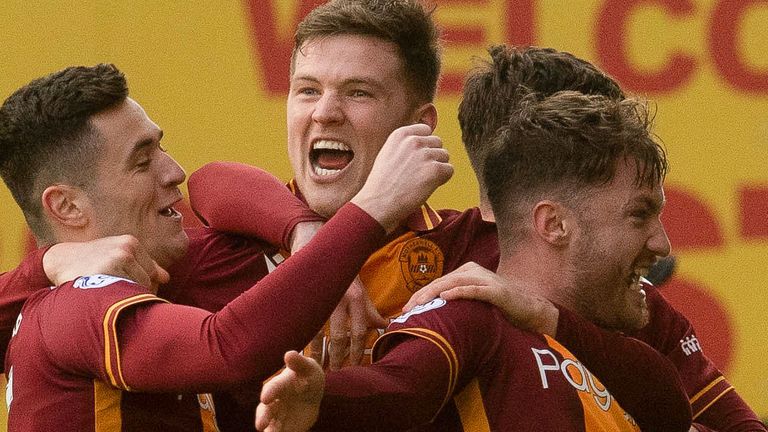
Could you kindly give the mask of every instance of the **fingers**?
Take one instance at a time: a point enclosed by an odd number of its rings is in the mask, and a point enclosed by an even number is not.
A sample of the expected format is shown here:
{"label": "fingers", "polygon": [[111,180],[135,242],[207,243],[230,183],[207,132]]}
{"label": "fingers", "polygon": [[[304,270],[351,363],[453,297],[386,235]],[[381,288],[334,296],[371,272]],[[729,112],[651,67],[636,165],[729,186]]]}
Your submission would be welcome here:
{"label": "fingers", "polygon": [[394,130],[390,135],[391,138],[400,139],[409,135],[428,136],[432,134],[433,130],[429,125],[422,123],[416,123],[400,127]]}
{"label": "fingers", "polygon": [[350,336],[349,363],[352,365],[359,365],[362,361],[365,348],[365,344],[368,327],[365,305],[357,304],[352,304],[350,307]]}
{"label": "fingers", "polygon": [[260,403],[257,407],[256,411],[255,426],[258,431],[267,431],[270,424],[273,420],[275,407],[271,405],[267,405]]}
{"label": "fingers", "polygon": [[461,286],[446,290],[440,293],[439,296],[445,300],[470,299],[478,300],[487,302],[491,300],[491,297],[485,286],[469,285],[465,286]]}
{"label": "fingers", "polygon": [[455,270],[431,282],[412,295],[409,300],[403,308],[403,312],[407,312],[417,305],[425,303],[439,296],[446,299],[450,299],[442,295],[442,293],[459,287],[472,285],[481,286],[487,284],[495,277],[494,273],[473,262],[467,262]]}
{"label": "fingers", "polygon": [[439,296],[443,292],[456,287],[462,283],[461,275],[451,273],[435,280],[430,283],[412,295],[412,296],[403,308],[404,313],[410,310],[415,306],[426,303],[431,300]]}
{"label": "fingers", "polygon": [[330,332],[330,340],[328,348],[329,366],[330,370],[337,370],[341,368],[347,355],[350,341],[349,334],[349,316],[347,308],[347,301],[346,297],[337,307],[332,314],[329,320]]}
{"label": "fingers", "polygon": [[290,369],[285,368],[278,374],[274,376],[267,382],[263,385],[260,397],[260,402],[267,404],[273,403],[276,400],[280,399],[290,392],[296,376],[295,372]]}
{"label": "fingers", "polygon": [[357,277],[348,291],[349,302],[350,336],[349,365],[360,365],[364,357],[367,339],[371,329],[385,328],[389,322],[381,316],[372,302],[362,281]]}
{"label": "fingers", "polygon": [[151,277],[153,281],[160,285],[170,282],[170,274],[165,269],[161,267],[155,262],[154,267],[155,272]]}
{"label": "fingers", "polygon": [[325,333],[322,329],[314,338],[310,343],[309,348],[309,357],[316,361],[321,365],[325,365],[326,358],[327,354],[325,351],[326,344]]}
{"label": "fingers", "polygon": [[318,372],[322,373],[322,369],[316,361],[311,358],[302,355],[296,351],[288,351],[284,356],[284,361],[286,366],[297,374],[301,378],[310,378]]}

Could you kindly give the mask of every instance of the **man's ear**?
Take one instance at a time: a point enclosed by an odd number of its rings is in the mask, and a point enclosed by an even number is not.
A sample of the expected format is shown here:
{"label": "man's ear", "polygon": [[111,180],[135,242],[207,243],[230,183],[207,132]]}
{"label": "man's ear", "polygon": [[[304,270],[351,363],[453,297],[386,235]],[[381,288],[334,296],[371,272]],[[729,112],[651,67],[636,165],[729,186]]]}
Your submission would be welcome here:
{"label": "man's ear", "polygon": [[573,215],[571,211],[561,203],[548,200],[544,200],[537,203],[533,210],[533,217],[534,229],[539,236],[548,243],[554,246],[561,247],[567,245],[570,239],[574,226]]}
{"label": "man's ear", "polygon": [[90,220],[87,208],[88,201],[83,190],[72,186],[58,184],[47,187],[42,194],[42,204],[44,212],[52,225],[62,225],[75,228],[81,228],[86,226]]}
{"label": "man's ear", "polygon": [[427,124],[434,131],[437,125],[438,117],[437,110],[433,103],[426,103],[418,108],[416,112],[416,118],[415,122],[420,123]]}

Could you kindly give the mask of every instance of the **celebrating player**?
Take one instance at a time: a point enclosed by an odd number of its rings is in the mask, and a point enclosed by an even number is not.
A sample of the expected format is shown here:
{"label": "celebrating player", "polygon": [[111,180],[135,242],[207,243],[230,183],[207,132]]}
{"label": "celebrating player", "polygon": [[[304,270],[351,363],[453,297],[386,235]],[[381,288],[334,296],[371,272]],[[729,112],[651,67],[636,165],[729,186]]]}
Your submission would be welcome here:
{"label": "celebrating player", "polygon": [[[431,127],[419,123],[397,129],[382,148],[383,161],[372,168],[369,179],[303,251],[215,313],[166,302],[148,288],[114,275],[89,275],[29,296],[15,324],[5,363],[10,431],[88,430],[217,430],[215,414],[208,395],[193,395],[265,378],[276,371],[286,348],[302,348],[321,327],[367,257],[398,224],[453,172],[439,138],[431,135]],[[40,243],[79,242],[114,235],[134,236],[142,268],[166,267],[185,256],[189,241],[175,206],[182,198],[178,185],[184,181],[184,170],[161,148],[162,130],[152,122],[139,104],[129,97],[124,75],[112,64],[92,67],[71,67],[33,81],[12,94],[0,108],[0,172]],[[391,181],[388,176],[407,166],[398,176],[410,175],[408,197],[400,193],[405,184]]]}
{"label": "celebrating player", "polygon": [[[615,328],[641,328],[649,319],[640,278],[658,257],[669,254],[670,244],[659,218],[664,202],[662,184],[667,166],[664,152],[652,138],[647,107],[639,101],[562,92],[541,100],[537,94],[528,95],[511,115],[486,155],[485,179],[499,230],[500,260],[497,275],[472,263],[445,277],[461,277],[463,285],[494,285],[508,290],[512,279],[538,296],[563,307],[549,312],[546,302],[538,315],[559,314],[558,329],[548,329],[547,334],[561,333],[575,318],[569,310],[601,326]],[[437,298],[395,319],[373,349],[376,361],[368,367],[349,367],[329,374],[315,430],[405,430],[424,425],[439,431],[532,430],[584,431],[599,430],[641,430],[611,395],[611,384],[603,385],[589,369],[552,337],[511,326],[501,311],[485,303]],[[649,393],[647,388],[634,389],[650,404],[671,414],[642,423],[643,430],[687,431],[691,421],[686,399],[673,408],[667,395]],[[275,389],[265,388],[272,406],[259,407],[258,427],[268,427],[273,418],[306,417],[306,410],[285,411],[303,393],[285,385]],[[603,357],[612,357],[615,343],[623,343],[621,335],[599,332],[591,333],[603,347]]]}

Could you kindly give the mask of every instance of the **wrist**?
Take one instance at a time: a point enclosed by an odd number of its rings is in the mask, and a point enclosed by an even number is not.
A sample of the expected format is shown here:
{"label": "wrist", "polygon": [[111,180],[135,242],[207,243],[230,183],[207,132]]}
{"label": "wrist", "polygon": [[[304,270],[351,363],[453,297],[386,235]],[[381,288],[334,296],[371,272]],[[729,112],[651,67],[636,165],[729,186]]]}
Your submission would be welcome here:
{"label": "wrist", "polygon": [[388,208],[388,203],[382,203],[381,199],[371,198],[367,197],[362,191],[352,198],[351,202],[379,223],[384,229],[387,234],[392,233],[397,227],[400,221],[392,215],[391,209]]}

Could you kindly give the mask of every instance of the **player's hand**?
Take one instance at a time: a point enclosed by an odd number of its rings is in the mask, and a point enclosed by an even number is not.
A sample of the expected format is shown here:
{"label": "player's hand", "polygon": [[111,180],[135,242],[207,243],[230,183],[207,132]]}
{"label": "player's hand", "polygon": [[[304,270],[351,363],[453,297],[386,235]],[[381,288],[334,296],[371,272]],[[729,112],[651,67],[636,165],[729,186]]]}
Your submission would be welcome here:
{"label": "player's hand", "polygon": [[423,204],[436,188],[446,182],[453,175],[453,168],[449,161],[448,151],[443,149],[441,139],[433,135],[430,127],[424,124],[414,124],[401,127],[392,132],[377,156],[373,167],[364,186],[351,201],[364,210],[381,224],[388,232],[392,232],[402,220]]}
{"label": "player's hand", "polygon": [[343,366],[345,358],[349,358],[349,365],[359,365],[362,361],[365,349],[366,338],[370,329],[385,328],[389,322],[379,314],[369,297],[367,291],[358,276],[353,282],[341,301],[332,314],[329,321],[330,331],[330,342],[328,350],[329,360],[329,366],[331,370],[338,370]]}
{"label": "player's hand", "polygon": [[449,273],[433,281],[415,293],[404,307],[402,311],[408,311],[418,304],[422,304],[438,296],[447,300],[460,299],[471,299],[483,301],[493,304],[502,310],[510,322],[518,328],[555,336],[559,316],[559,312],[552,302],[545,298],[530,292],[526,286],[515,281],[504,278],[489,270],[473,262],[469,262]]}
{"label": "player's hand", "polygon": [[264,385],[261,392],[261,401],[256,410],[255,425],[258,431],[275,432],[297,432],[306,431],[316,422],[323,393],[324,379],[324,374],[320,365],[310,358],[305,357],[294,351],[288,351],[284,357],[286,368]]}
{"label": "player's hand", "polygon": [[297,223],[291,234],[291,238],[290,242],[291,246],[290,252],[293,254],[302,248],[312,239],[325,222],[313,221]]}
{"label": "player's hand", "polygon": [[46,252],[43,258],[43,266],[47,276],[54,285],[58,285],[84,275],[105,274],[127,278],[155,291],[158,285],[168,282],[169,278],[167,271],[160,267],[149,255],[136,238],[130,235],[121,235],[106,237],[86,242],[76,243],[60,243],[53,246]]}

